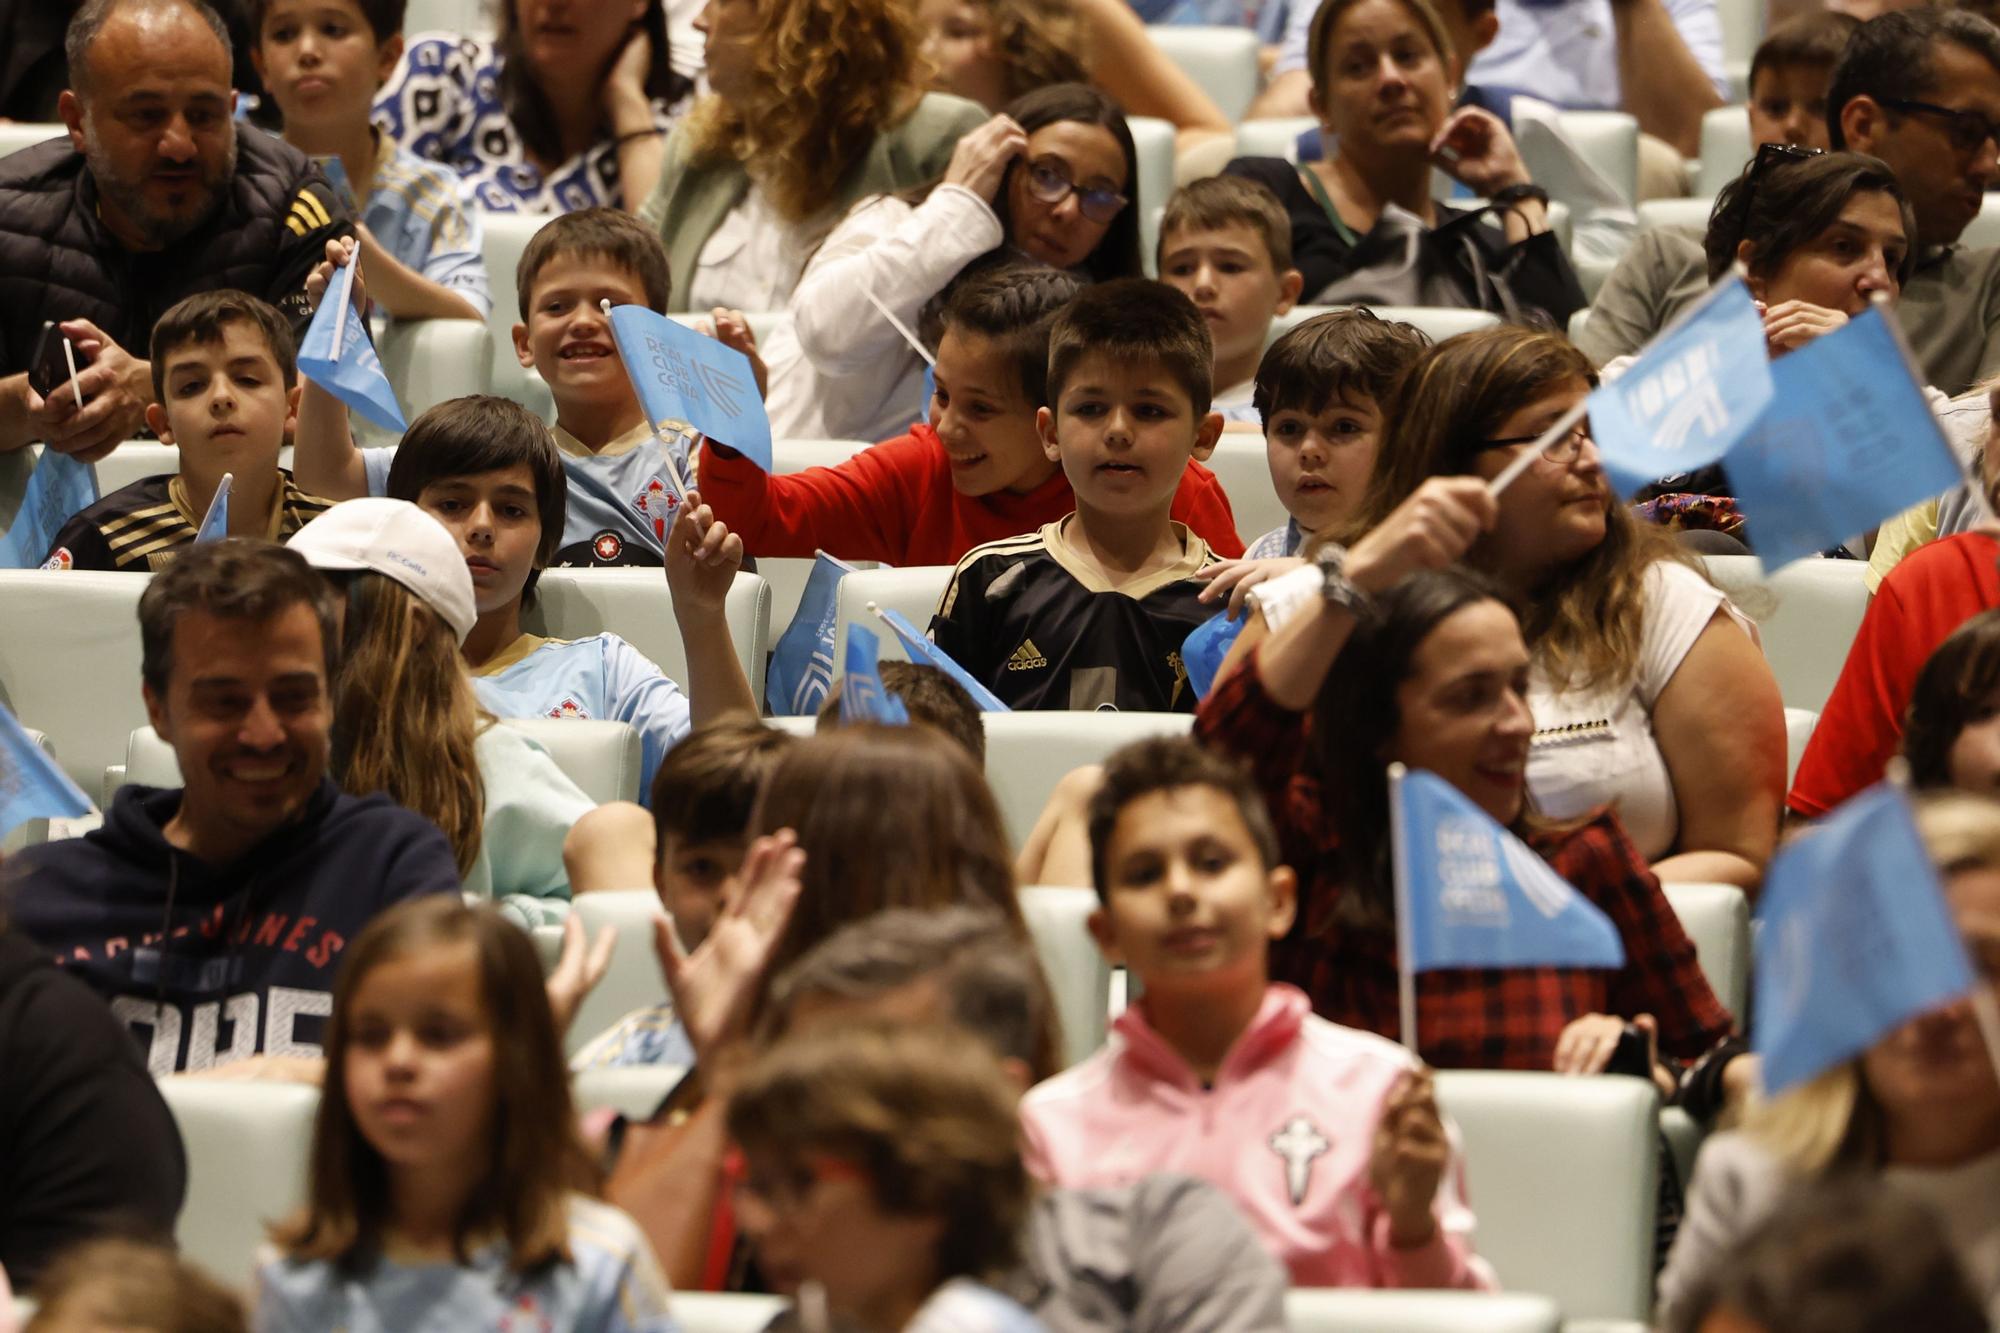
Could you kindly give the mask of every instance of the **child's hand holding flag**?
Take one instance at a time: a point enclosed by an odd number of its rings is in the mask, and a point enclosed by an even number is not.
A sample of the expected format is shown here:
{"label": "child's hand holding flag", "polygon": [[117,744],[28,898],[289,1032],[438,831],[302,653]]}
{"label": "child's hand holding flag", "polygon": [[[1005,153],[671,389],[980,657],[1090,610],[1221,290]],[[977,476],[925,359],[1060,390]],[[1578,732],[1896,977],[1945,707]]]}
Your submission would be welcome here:
{"label": "child's hand holding flag", "polygon": [[743,559],[743,541],[713,514],[712,510],[702,502],[698,491],[689,491],[686,504],[680,506],[665,539],[665,573],[677,613],[684,608],[720,614]]}

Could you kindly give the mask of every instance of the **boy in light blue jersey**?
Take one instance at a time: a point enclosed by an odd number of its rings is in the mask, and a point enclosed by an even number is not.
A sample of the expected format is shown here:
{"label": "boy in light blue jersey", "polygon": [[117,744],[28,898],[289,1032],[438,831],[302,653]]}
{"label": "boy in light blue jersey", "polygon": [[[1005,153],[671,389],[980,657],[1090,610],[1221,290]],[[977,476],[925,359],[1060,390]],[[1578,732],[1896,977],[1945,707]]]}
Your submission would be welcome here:
{"label": "boy in light blue jersey", "polygon": [[666,572],[674,614],[687,651],[689,685],[686,692],[620,636],[608,632],[566,642],[523,632],[522,611],[553,551],[573,494],[564,484],[564,465],[543,423],[515,402],[492,396],[469,396],[437,405],[412,422],[386,479],[388,494],[419,504],[454,533],[472,576],[478,619],[462,647],[482,705],[501,717],[595,718],[625,721],[639,731],[643,749],[642,792],[649,792],[662,757],[695,726],[731,711],[758,712],[730,635],[723,605],[742,558],[741,542],[693,494],[666,534]]}
{"label": "boy in light blue jersey", "polygon": [[252,61],[282,118],[285,141],[317,159],[358,220],[356,231],[370,294],[393,318],[483,320],[492,305],[477,212],[464,203],[455,172],[407,153],[372,125],[373,98],[402,55],[405,0],[251,0]]}

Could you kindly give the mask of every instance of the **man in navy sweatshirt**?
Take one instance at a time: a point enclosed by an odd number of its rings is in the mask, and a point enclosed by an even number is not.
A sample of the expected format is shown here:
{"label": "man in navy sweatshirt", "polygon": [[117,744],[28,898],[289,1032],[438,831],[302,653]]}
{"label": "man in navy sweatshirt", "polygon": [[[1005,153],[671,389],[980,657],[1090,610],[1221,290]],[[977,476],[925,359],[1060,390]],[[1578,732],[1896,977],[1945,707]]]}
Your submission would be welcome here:
{"label": "man in navy sweatshirt", "polygon": [[139,1039],[153,1074],[200,1070],[257,1057],[279,1073],[287,1060],[317,1059],[341,952],[375,913],[408,897],[461,890],[452,848],[435,825],[380,795],[352,798],[327,777],[337,632],[336,600],[328,584],[294,552],[268,543],[231,539],[192,547],[150,582],[140,601],[143,692],[153,726],[176,751],[184,788],[122,787],[97,832],[32,848],[8,863],[10,923],[103,996]]}

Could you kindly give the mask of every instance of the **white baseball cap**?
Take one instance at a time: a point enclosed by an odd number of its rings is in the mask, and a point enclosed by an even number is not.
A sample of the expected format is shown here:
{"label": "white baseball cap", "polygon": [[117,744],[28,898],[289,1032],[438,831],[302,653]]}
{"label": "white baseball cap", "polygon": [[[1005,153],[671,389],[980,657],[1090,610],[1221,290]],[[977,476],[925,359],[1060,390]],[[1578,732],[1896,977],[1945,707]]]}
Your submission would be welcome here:
{"label": "white baseball cap", "polygon": [[409,501],[370,496],[338,503],[295,533],[286,544],[315,567],[324,570],[371,571],[395,580],[437,612],[453,629],[461,646],[476,621],[474,587],[455,538],[436,518]]}

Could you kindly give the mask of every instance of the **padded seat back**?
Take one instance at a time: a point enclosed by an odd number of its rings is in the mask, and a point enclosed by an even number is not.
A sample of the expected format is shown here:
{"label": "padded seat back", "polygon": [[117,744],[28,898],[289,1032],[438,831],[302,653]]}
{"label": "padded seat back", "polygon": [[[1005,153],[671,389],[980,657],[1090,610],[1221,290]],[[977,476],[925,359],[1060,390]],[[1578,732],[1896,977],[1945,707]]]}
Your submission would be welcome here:
{"label": "padded seat back", "polygon": [[1246,27],[1191,25],[1151,25],[1146,29],[1155,46],[1171,60],[1211,98],[1232,125],[1242,120],[1261,86],[1260,43],[1255,32]]}
{"label": "padded seat back", "polygon": [[1744,613],[1758,623],[1762,645],[1787,707],[1822,712],[1867,609],[1866,563],[1858,560],[1810,558],[1796,561],[1769,575],[1753,556],[1707,556],[1703,561],[1709,575]]}
{"label": "padded seat back", "polygon": [[[605,632],[616,633],[659,666],[666,675],[685,688],[687,681],[687,657],[663,570],[655,568],[556,568],[543,571],[536,589],[536,606],[523,612],[523,630],[559,639],[574,640]],[[726,600],[725,613],[735,649],[757,698],[762,696],[765,656],[769,643],[769,588],[761,577],[744,571],[737,575]]]}
{"label": "padded seat back", "polygon": [[881,642],[882,660],[910,660],[907,652],[891,630],[867,609],[871,600],[885,610],[900,611],[919,632],[926,632],[955,567],[939,565],[860,570],[841,579],[838,590],[833,662],[835,678],[843,674],[849,626],[859,623],[876,633]]}
{"label": "padded seat back", "polygon": [[675,1324],[685,1333],[761,1333],[772,1320],[789,1308],[788,1303],[780,1296],[731,1293],[677,1291],[672,1295],[671,1309]]}
{"label": "padded seat back", "polygon": [[657,894],[649,889],[585,892],[574,897],[571,912],[579,918],[592,941],[609,925],[617,931],[617,941],[606,976],[583,1002],[567,1036],[566,1047],[571,1056],[631,1011],[659,1003],[668,996],[654,946],[653,921],[666,915]]}
{"label": "padded seat back", "polygon": [[100,792],[105,768],[122,763],[131,732],[149,723],[141,693],[141,648],[136,606],[150,576],[142,573],[14,571],[0,569],[0,698],[24,725],[45,733],[66,770],[86,793]]}
{"label": "padded seat back", "polygon": [[178,473],[180,466],[178,447],[153,440],[127,440],[93,465],[100,495],[105,495],[138,481],[155,476]]}
{"label": "padded seat back", "polygon": [[247,1284],[254,1275],[257,1251],[267,1238],[265,1228],[303,1205],[314,1123],[320,1100],[319,1089],[296,1083],[168,1077],[158,1085],[181,1133],[188,1164],[186,1199],[175,1228],[182,1254],[233,1287]]}
{"label": "padded seat back", "polygon": [[572,1075],[572,1088],[576,1109],[580,1113],[601,1109],[613,1110],[636,1122],[650,1119],[661,1103],[688,1072],[684,1067],[669,1065],[636,1065],[591,1068]]}
{"label": "padded seat back", "polygon": [[[490,325],[465,319],[432,319],[424,320],[389,320],[375,340],[383,369],[393,387],[406,421],[413,421],[422,412],[439,403],[462,396],[487,393],[491,385],[495,358]],[[495,304],[513,308],[511,273],[494,288]],[[505,348],[511,358],[511,338]]]}
{"label": "padded seat back", "polygon": [[1559,1310],[1549,1297],[1519,1292],[1483,1293],[1436,1290],[1389,1290],[1294,1288],[1285,1294],[1286,1324],[1291,1333],[1351,1333],[1356,1329],[1375,1333],[1554,1333],[1563,1326]]}
{"label": "padded seat back", "polygon": [[1628,204],[1637,200],[1639,123],[1632,115],[1621,111],[1566,111],[1557,113],[1558,126],[1569,143]]}
{"label": "padded seat back", "polygon": [[1268,531],[1287,522],[1289,518],[1271,480],[1265,437],[1260,433],[1228,431],[1223,434],[1205,464],[1217,477],[1227,495],[1238,535],[1246,546]]}
{"label": "padded seat back", "polygon": [[1298,116],[1247,121],[1238,125],[1236,131],[1236,147],[1238,156],[1278,157],[1290,162],[1297,162],[1297,144],[1300,136],[1318,126],[1318,121],[1313,116]]}
{"label": "padded seat back", "polygon": [[1112,971],[1089,932],[1087,921],[1098,901],[1093,889],[1061,886],[1032,886],[1020,890],[1021,907],[1039,959],[1048,981],[1061,1029],[1066,1063],[1073,1065],[1090,1056],[1106,1039]]}
{"label": "padded seat back", "polygon": [[1746,108],[1740,104],[1712,108],[1704,114],[1700,132],[1699,162],[1695,173],[1694,196],[1712,198],[1720,193],[1723,187],[1739,177],[1755,153]]}
{"label": "padded seat back", "polygon": [[1749,1017],[1746,1006],[1750,965],[1750,910],[1746,894],[1732,884],[1662,883],[1662,890],[1695,948],[1703,971],[1718,999],[1738,1021],[1739,1028],[1746,1027]]}
{"label": "padded seat back", "polygon": [[1187,735],[1194,721],[1191,714],[1135,712],[1019,711],[983,714],[987,747],[986,774],[1012,845],[1018,850],[1025,842],[1058,780],[1080,766],[1099,763],[1124,744],[1149,737]]}

